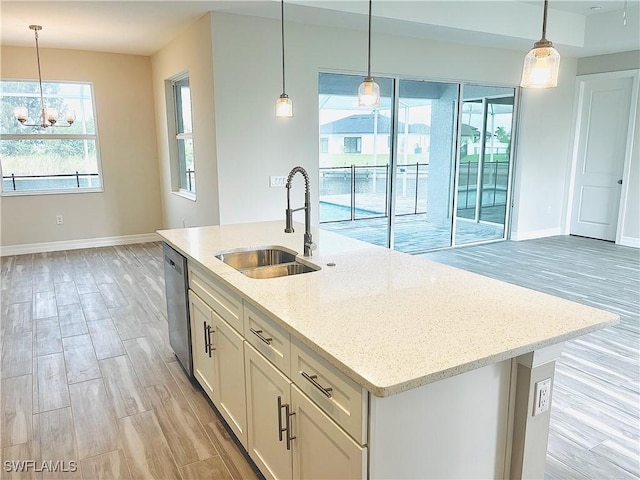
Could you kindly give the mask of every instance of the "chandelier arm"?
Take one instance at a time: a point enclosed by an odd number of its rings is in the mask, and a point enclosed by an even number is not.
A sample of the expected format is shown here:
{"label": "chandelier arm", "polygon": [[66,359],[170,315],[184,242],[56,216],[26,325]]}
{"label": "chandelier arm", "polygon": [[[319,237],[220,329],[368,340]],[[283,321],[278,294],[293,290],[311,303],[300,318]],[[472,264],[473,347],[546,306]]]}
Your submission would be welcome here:
{"label": "chandelier arm", "polygon": [[41,104],[41,108],[42,122],[41,126],[46,128],[46,114],[43,93],[42,79],[39,52],[38,34],[38,30],[34,29],[35,36],[36,50],[37,61],[39,81],[40,94]]}

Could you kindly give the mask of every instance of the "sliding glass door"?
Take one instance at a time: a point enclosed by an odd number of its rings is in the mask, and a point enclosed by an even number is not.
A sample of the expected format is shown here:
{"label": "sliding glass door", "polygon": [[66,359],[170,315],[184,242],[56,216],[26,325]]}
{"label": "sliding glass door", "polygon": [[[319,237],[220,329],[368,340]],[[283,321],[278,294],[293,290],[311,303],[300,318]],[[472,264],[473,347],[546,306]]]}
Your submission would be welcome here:
{"label": "sliding glass door", "polygon": [[391,78],[375,78],[381,88],[381,103],[379,107],[364,109],[358,106],[357,89],[362,80],[361,76],[326,74],[320,74],[319,85],[319,111],[320,127],[319,150],[320,218],[323,228],[334,230],[357,239],[385,247],[389,245],[389,176],[391,161],[392,102],[394,82]]}
{"label": "sliding glass door", "polygon": [[510,183],[511,149],[514,114],[514,89],[481,86],[465,85],[463,88],[457,193],[455,241],[458,244],[505,238],[508,211],[507,206]]}
{"label": "sliding glass door", "polygon": [[362,80],[361,76],[321,73],[319,79],[319,167],[321,228],[335,231],[371,243],[407,252],[418,252],[465,243],[504,238],[507,221],[507,207],[511,157],[510,153],[515,89],[464,85],[449,83],[376,77],[382,92],[381,105],[374,108],[357,107],[357,88]]}
{"label": "sliding glass door", "polygon": [[456,124],[459,88],[457,84],[408,80],[399,80],[397,139],[397,152],[392,189],[394,202],[392,228],[392,245],[394,249],[406,252],[422,251],[452,245],[452,197],[454,176]]}

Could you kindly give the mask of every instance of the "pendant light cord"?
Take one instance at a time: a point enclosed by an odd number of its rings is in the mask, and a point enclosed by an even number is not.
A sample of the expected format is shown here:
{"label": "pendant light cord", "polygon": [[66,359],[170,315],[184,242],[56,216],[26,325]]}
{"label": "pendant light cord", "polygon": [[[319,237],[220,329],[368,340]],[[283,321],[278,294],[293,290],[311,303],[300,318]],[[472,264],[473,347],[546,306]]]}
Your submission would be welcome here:
{"label": "pendant light cord", "polygon": [[548,0],[544,0],[543,24],[542,29],[542,40],[546,40],[546,36],[547,16],[548,4]]}
{"label": "pendant light cord", "polygon": [[281,0],[281,22],[282,56],[282,92],[284,95],[286,91],[285,88],[285,56],[284,33],[284,0]]}
{"label": "pendant light cord", "polygon": [[372,0],[369,0],[369,6],[368,33],[368,62],[367,77],[370,78],[371,76],[371,33],[372,25],[371,21],[372,17]]}
{"label": "pendant light cord", "polygon": [[43,93],[42,79],[40,62],[39,51],[38,37],[38,33],[37,28],[35,31],[34,29],[35,35],[36,50],[39,81],[40,92],[41,104],[42,123],[44,126],[46,122],[45,107]]}

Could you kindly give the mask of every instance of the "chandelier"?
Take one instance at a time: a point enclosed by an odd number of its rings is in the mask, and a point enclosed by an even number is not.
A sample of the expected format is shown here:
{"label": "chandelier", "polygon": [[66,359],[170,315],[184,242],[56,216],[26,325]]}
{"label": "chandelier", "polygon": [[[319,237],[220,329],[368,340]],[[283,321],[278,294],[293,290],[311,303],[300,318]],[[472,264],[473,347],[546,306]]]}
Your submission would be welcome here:
{"label": "chandelier", "polygon": [[40,96],[40,114],[41,118],[40,123],[27,123],[28,117],[28,109],[26,106],[16,107],[14,110],[15,119],[23,126],[28,127],[38,127],[42,128],[57,127],[69,127],[75,122],[75,112],[72,110],[66,110],[64,117],[66,124],[58,124],[58,110],[55,108],[46,108],[44,100],[39,52],[38,35],[38,31],[43,30],[40,25],[30,25],[29,28],[34,31],[35,35],[36,51],[38,71]]}

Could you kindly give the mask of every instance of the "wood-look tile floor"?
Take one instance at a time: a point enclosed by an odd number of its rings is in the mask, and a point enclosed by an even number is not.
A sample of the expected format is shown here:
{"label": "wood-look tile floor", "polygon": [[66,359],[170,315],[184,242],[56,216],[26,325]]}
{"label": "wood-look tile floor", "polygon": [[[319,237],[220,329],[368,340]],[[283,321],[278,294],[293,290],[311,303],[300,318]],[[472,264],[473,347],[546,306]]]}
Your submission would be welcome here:
{"label": "wood-look tile floor", "polygon": [[[167,479],[238,479],[258,477],[198,388],[189,382],[168,345],[161,244],[144,244],[8,257],[1,259],[0,388],[0,478]],[[5,461],[34,461],[28,472],[7,472]],[[59,468],[70,469],[74,461],[78,470],[65,473],[37,472],[59,460]]]}
{"label": "wood-look tile floor", "polygon": [[425,257],[495,278],[617,313],[622,318],[618,325],[568,342],[557,364],[553,395],[546,475],[550,479],[640,479],[640,250],[628,247],[618,246],[608,242],[572,236],[559,236],[520,242],[504,242],[429,253]]}

